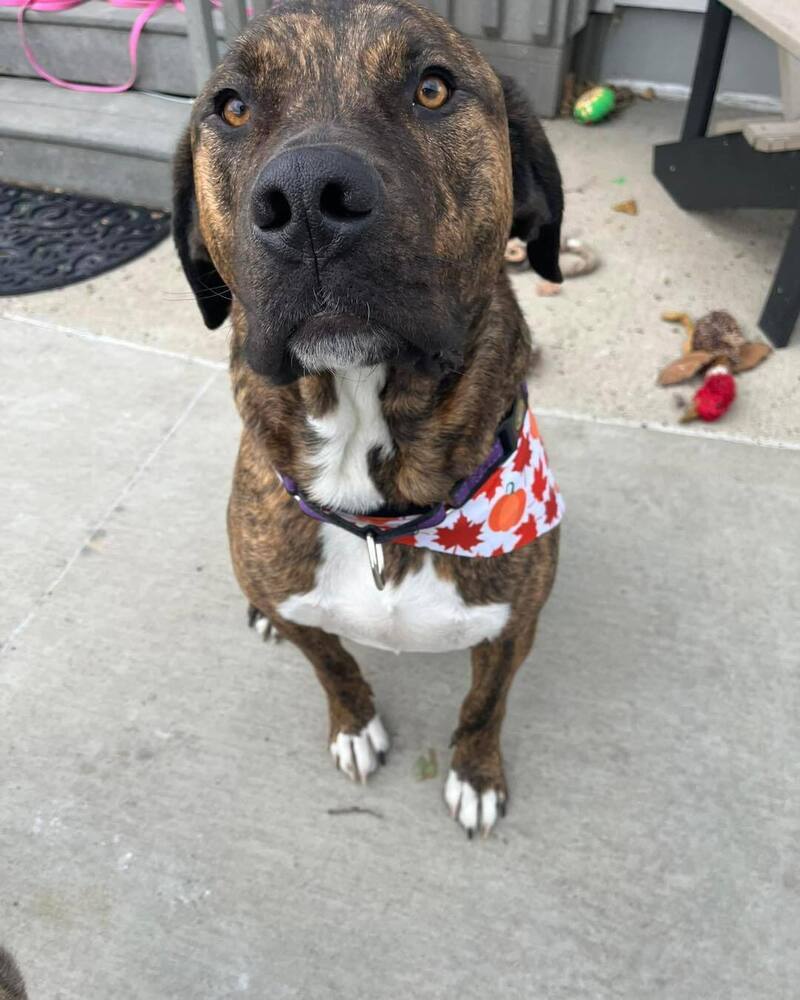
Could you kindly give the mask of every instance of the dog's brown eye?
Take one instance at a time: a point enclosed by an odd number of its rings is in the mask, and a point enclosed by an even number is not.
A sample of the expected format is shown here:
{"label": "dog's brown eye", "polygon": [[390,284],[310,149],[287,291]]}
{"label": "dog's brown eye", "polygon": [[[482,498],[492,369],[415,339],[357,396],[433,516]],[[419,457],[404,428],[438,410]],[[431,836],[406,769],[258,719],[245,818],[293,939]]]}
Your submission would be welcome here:
{"label": "dog's brown eye", "polygon": [[226,100],[222,109],[222,116],[226,123],[233,127],[240,127],[246,124],[250,118],[250,109],[238,95],[233,95]]}
{"label": "dog's brown eye", "polygon": [[442,107],[450,98],[451,92],[449,85],[442,77],[431,74],[422,78],[415,92],[415,102],[430,110],[436,110]]}

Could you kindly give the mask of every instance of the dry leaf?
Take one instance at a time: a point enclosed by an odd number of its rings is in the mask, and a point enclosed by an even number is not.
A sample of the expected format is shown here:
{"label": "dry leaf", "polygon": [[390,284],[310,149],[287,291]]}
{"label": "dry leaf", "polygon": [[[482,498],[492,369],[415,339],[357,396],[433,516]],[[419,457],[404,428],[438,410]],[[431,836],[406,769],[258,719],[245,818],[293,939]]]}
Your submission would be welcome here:
{"label": "dry leaf", "polygon": [[669,364],[658,375],[658,384],[665,386],[676,384],[687,380],[695,375],[699,371],[713,360],[713,356],[707,352],[698,351],[686,354]]}
{"label": "dry leaf", "polygon": [[619,203],[613,206],[613,211],[633,216],[638,215],[638,205],[635,199],[631,199]]}
{"label": "dry leaf", "polygon": [[759,364],[772,353],[772,348],[768,345],[762,342],[749,342],[741,348],[739,362],[735,369],[736,372],[741,372],[749,370]]}
{"label": "dry leaf", "polygon": [[414,774],[417,781],[429,780],[437,777],[438,773],[438,764],[436,752],[434,748],[429,748],[427,754],[420,755],[415,762],[414,767]]}

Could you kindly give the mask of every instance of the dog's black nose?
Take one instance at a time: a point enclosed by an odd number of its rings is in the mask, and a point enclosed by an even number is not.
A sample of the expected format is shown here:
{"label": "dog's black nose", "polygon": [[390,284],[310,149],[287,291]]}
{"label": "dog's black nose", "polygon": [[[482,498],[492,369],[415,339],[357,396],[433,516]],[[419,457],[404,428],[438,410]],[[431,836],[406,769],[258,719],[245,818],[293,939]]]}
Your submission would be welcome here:
{"label": "dog's black nose", "polygon": [[267,164],[257,181],[253,197],[253,221],[258,238],[269,250],[282,255],[313,255],[318,258],[331,257],[345,251],[374,224],[380,213],[384,186],[377,171],[361,157],[334,146],[307,146],[284,151]]}

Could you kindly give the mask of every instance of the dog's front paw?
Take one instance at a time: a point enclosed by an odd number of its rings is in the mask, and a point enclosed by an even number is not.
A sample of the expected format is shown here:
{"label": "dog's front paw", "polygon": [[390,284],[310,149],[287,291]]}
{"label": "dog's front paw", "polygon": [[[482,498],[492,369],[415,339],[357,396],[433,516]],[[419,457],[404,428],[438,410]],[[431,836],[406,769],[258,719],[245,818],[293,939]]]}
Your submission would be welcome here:
{"label": "dog's front paw", "polygon": [[487,786],[481,783],[478,787],[458,773],[455,769],[450,769],[445,786],[444,797],[452,818],[462,826],[470,840],[478,830],[485,837],[489,835],[497,820],[505,815],[507,796],[504,778]]}
{"label": "dog's front paw", "polygon": [[390,743],[389,738],[377,713],[359,732],[353,733],[338,732],[331,741],[330,750],[338,768],[354,781],[366,782],[369,775],[385,762]]}
{"label": "dog's front paw", "polygon": [[258,633],[265,642],[272,638],[278,643],[281,637],[271,620],[256,608],[253,604],[248,605],[248,625]]}

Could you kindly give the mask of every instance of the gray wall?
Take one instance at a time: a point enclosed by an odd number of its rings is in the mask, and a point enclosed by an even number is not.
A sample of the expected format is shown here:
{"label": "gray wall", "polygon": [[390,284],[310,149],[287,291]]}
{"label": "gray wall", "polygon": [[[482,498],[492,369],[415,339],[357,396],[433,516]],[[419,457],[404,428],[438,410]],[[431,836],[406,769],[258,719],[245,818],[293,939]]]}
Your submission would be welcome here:
{"label": "gray wall", "polygon": [[[699,14],[618,6],[614,15],[595,14],[593,20],[600,18],[603,24],[594,26],[599,50],[591,55],[596,77],[603,80],[624,78],[658,83],[687,85],[691,83],[703,17]],[[721,91],[778,97],[780,92],[777,50],[773,43],[739,18],[733,18],[720,85]]]}

